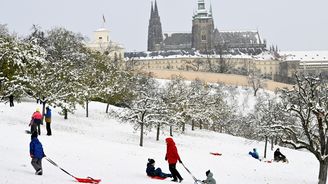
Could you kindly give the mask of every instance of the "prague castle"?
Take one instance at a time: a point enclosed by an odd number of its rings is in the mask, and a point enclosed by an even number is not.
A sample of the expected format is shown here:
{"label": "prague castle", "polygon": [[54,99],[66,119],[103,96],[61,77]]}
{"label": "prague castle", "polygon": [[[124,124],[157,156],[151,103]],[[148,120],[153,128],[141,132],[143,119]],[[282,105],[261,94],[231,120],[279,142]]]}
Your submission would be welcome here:
{"label": "prague castle", "polygon": [[139,52],[125,53],[125,57],[126,61],[133,61],[135,68],[147,71],[159,71],[178,70],[183,71],[208,72],[234,74],[248,76],[252,70],[263,78],[282,82],[293,83],[293,76],[294,72],[321,74],[328,76],[328,52],[321,52],[317,51],[309,52],[283,52],[279,51],[277,46],[272,46],[267,50],[266,40],[260,37],[259,31],[222,31],[214,27],[214,19],[211,5],[207,10],[205,0],[197,0],[197,8],[192,17],[191,33],[173,33],[171,34],[163,33],[158,3],[156,1],[151,4],[151,9],[148,30],[148,41],[147,52]]}
{"label": "prague castle", "polygon": [[218,51],[223,49],[231,54],[243,54],[256,55],[261,53],[266,50],[266,41],[262,40],[258,31],[235,31],[231,32],[223,31],[219,31],[214,25],[214,20],[211,5],[208,11],[204,0],[197,0],[197,9],[194,13],[192,21],[191,33],[176,33],[168,34],[162,33],[161,19],[160,19],[158,6],[156,1],[151,6],[151,11],[148,29],[148,51],[157,51],[180,50],[184,50],[188,51],[193,49],[202,52]]}

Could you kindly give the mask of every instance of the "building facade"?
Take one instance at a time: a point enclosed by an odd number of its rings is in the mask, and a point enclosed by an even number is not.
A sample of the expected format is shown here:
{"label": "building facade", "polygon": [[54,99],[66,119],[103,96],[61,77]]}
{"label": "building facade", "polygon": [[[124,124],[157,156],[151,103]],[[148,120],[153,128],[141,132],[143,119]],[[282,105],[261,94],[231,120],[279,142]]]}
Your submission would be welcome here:
{"label": "building facade", "polygon": [[161,22],[158,10],[157,2],[155,0],[155,5],[153,8],[153,2],[151,8],[151,12],[148,29],[148,51],[157,51],[180,50],[196,50],[207,53],[212,51],[221,52],[226,52],[237,55],[240,54],[247,54],[254,55],[259,54],[266,50],[266,41],[262,40],[258,31],[220,31],[215,28],[212,8],[206,9],[206,5],[205,0],[197,0],[197,9],[192,17],[191,33],[164,33],[164,38],[163,38]]}
{"label": "building facade", "polygon": [[108,29],[104,28],[97,29],[99,30],[94,31],[94,36],[92,41],[86,44],[89,49],[103,53],[104,53],[114,60],[123,60],[124,56],[124,48],[119,44],[110,40],[110,32]]}

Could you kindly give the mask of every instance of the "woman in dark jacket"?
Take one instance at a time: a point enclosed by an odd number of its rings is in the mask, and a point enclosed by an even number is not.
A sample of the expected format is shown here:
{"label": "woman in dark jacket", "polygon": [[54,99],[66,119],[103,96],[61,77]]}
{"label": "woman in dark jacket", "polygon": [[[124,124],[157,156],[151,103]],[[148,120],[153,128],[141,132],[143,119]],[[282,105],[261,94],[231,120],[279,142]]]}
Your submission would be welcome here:
{"label": "woman in dark jacket", "polygon": [[35,130],[35,132],[33,132],[31,136],[30,149],[30,155],[32,159],[31,163],[35,170],[36,170],[35,174],[38,175],[42,175],[42,158],[45,157],[45,156],[41,142],[37,139],[38,134]]}
{"label": "woman in dark jacket", "polygon": [[179,180],[180,183],[183,179],[179,173],[176,169],[176,164],[178,160],[181,164],[182,162],[178,153],[177,149],[175,145],[175,143],[172,138],[168,137],[170,138],[166,138],[167,148],[166,157],[165,155],[165,160],[167,160],[169,164],[169,169],[172,175],[173,179],[172,181],[177,182],[178,180],[176,179],[180,179]]}
{"label": "woman in dark jacket", "polygon": [[147,175],[151,177],[158,176],[162,178],[172,177],[172,175],[171,174],[167,174],[162,172],[161,168],[159,168],[155,169],[155,160],[153,159],[148,159],[147,167],[146,171]]}

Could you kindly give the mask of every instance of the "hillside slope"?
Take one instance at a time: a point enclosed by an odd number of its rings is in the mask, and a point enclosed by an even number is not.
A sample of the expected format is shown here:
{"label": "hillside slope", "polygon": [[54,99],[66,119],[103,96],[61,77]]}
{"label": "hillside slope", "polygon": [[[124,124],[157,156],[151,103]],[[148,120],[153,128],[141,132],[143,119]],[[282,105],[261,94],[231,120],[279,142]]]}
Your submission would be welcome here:
{"label": "hillside slope", "polygon": [[[148,157],[156,160],[156,166],[161,167],[164,172],[169,172],[167,163],[164,159],[166,150],[165,139],[167,135],[161,135],[159,142],[155,141],[155,131],[147,134],[144,141],[144,147],[138,147],[139,132],[134,132],[131,125],[119,123],[111,119],[104,113],[106,105],[99,103],[90,103],[90,117],[86,118],[83,108],[79,108],[75,114],[69,116],[69,120],[64,120],[58,113],[58,109],[53,109],[53,136],[46,136],[45,126],[42,126],[42,134],[39,138],[43,145],[46,155],[62,167],[78,177],[88,177],[101,178],[105,184],[129,184],[172,183],[168,180],[161,181],[149,179],[144,172]],[[306,152],[292,150],[285,148],[280,149],[289,158],[290,164],[260,162],[251,158],[247,153],[254,147],[258,148],[261,156],[263,152],[263,144],[228,135],[201,130],[192,131],[188,128],[186,133],[182,135],[175,135],[174,139],[177,144],[178,150],[183,162],[198,179],[205,179],[205,171],[210,169],[218,183],[227,184],[235,184],[239,183],[248,184],[317,184],[318,163],[312,155]],[[43,159],[44,176],[36,176],[30,163],[29,150],[30,135],[24,133],[28,126],[31,115],[38,105],[33,102],[23,102],[10,109],[8,105],[0,104],[0,154],[0,184],[48,184],[57,183],[65,184],[76,183],[73,179],[57,168]],[[192,178],[179,163],[176,167],[184,179],[183,183],[190,184],[194,183]],[[213,156],[208,152],[221,152],[222,156]],[[269,151],[269,159],[272,159],[273,153]]]}

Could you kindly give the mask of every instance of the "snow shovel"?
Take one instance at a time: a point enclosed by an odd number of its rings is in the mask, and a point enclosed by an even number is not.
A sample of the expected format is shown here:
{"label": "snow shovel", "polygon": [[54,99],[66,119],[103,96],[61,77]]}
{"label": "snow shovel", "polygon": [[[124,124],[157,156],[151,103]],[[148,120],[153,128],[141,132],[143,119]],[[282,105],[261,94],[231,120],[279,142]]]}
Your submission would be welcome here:
{"label": "snow shovel", "polygon": [[182,163],[181,163],[188,173],[191,175],[195,182],[194,184],[205,184],[200,180],[199,180],[194,176],[193,175],[187,167]]}
{"label": "snow shovel", "polygon": [[53,161],[50,158],[46,157],[44,158],[48,161],[53,165],[57,167],[67,174],[69,175],[78,181],[78,182],[83,183],[87,183],[96,184],[100,183],[101,179],[94,179],[90,177],[84,178],[79,178],[74,176],[62,168],[60,167]]}

